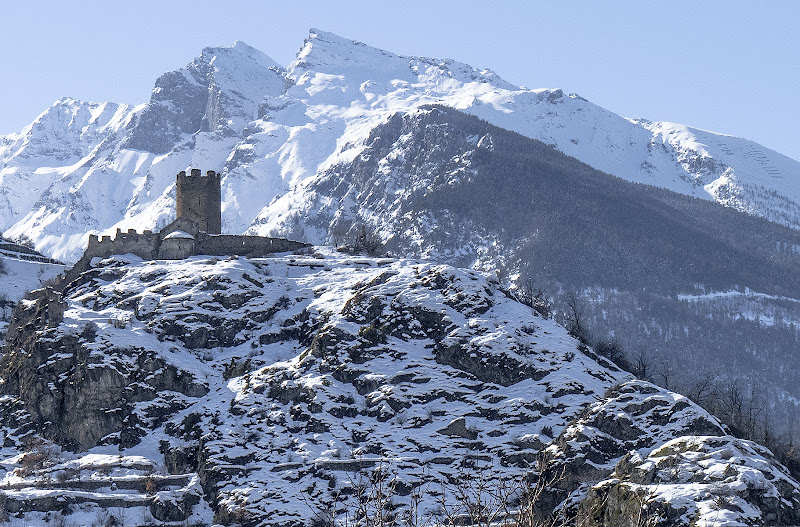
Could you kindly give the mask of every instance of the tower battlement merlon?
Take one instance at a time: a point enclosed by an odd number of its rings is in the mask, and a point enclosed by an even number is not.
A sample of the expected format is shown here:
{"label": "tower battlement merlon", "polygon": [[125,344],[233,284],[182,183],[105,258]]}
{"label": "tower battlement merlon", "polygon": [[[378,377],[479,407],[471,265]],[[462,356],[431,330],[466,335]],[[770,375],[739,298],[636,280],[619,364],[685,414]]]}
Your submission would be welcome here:
{"label": "tower battlement merlon", "polygon": [[196,178],[201,178],[220,179],[220,174],[213,170],[208,170],[204,176],[200,169],[191,169],[188,175],[186,171],[181,171],[177,174],[176,178],[176,182],[182,180],[183,183],[189,182]]}

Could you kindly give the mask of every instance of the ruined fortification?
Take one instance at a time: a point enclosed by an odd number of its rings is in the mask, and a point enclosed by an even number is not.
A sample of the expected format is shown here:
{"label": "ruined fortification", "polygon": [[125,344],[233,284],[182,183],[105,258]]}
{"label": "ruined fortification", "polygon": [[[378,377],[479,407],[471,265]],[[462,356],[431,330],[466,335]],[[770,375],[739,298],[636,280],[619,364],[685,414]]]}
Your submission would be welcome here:
{"label": "ruined fortification", "polygon": [[221,234],[221,187],[219,174],[209,170],[204,176],[198,169],[193,169],[188,176],[184,170],[177,175],[176,186],[176,219],[157,233],[148,230],[138,233],[132,229],[125,232],[118,228],[115,237],[91,235],[84,255],[75,267],[78,271],[87,269],[92,258],[99,257],[104,258],[117,254],[132,254],[147,260],[160,259],[182,259],[194,255],[205,255],[224,256],[233,255],[258,257],[280,252],[294,251],[311,245],[279,238]]}
{"label": "ruined fortification", "polygon": [[205,176],[201,175],[201,170],[193,168],[188,176],[184,170],[177,175],[176,184],[176,219],[184,218],[196,222],[200,231],[210,234],[221,234],[221,188],[220,175],[212,171],[208,171]]}

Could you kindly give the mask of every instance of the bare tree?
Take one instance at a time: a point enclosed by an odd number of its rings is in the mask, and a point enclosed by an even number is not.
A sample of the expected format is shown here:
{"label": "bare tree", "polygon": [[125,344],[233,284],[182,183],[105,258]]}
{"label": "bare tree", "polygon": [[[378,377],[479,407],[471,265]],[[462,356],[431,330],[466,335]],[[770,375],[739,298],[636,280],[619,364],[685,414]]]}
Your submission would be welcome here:
{"label": "bare tree", "polygon": [[624,356],[623,348],[616,338],[605,340],[598,340],[594,347],[596,352],[600,355],[606,357],[612,361],[616,362]]}
{"label": "bare tree", "polygon": [[540,315],[545,318],[550,318],[552,315],[552,301],[541,288],[537,287],[532,277],[528,277],[519,285],[516,298],[519,302],[532,308]]}
{"label": "bare tree", "polygon": [[8,300],[6,294],[0,292],[0,320],[5,321],[9,321],[14,307],[14,303]]}
{"label": "bare tree", "polygon": [[[349,479],[344,488],[337,488],[325,499],[312,499],[306,494],[302,498],[312,510],[315,527],[330,527],[334,525],[345,527],[452,527],[468,525],[474,527],[552,527],[569,524],[564,518],[542,518],[541,496],[547,489],[555,486],[564,476],[564,468],[555,465],[542,453],[533,471],[522,470],[514,477],[502,476],[493,470],[494,464],[489,461],[484,463],[470,459],[464,460],[459,471],[442,479],[423,474],[404,499],[400,497],[397,474],[384,465],[368,470],[363,470]],[[435,509],[425,510],[424,504]]]}
{"label": "bare tree", "polygon": [[632,373],[638,378],[644,380],[649,380],[649,376],[651,372],[650,359],[645,355],[644,351],[640,351],[637,355],[633,360],[632,367]]}
{"label": "bare tree", "polygon": [[20,234],[14,242],[20,245],[29,249],[36,249],[33,240],[29,236],[25,234]]}
{"label": "bare tree", "polygon": [[341,246],[347,243],[348,235],[349,232],[353,226],[353,221],[340,218],[334,222],[330,228],[328,237],[329,243],[335,247]]}
{"label": "bare tree", "polygon": [[578,298],[576,294],[571,293],[566,300],[566,311],[565,316],[566,328],[571,335],[582,343],[588,345],[590,340],[590,333],[586,322],[585,317]]}
{"label": "bare tree", "polygon": [[744,399],[742,390],[737,381],[731,380],[722,388],[718,398],[720,406],[726,421],[737,429],[741,428],[744,404]]}
{"label": "bare tree", "polygon": [[373,225],[363,221],[354,222],[340,221],[331,229],[329,238],[332,244],[338,246],[344,244],[341,248],[351,253],[365,253],[369,255],[376,255],[380,253],[383,246],[383,242],[377,228]]}
{"label": "bare tree", "polygon": [[710,374],[703,374],[700,378],[694,381],[686,390],[686,395],[692,400],[702,406],[704,406],[707,400],[714,391],[714,381]]}

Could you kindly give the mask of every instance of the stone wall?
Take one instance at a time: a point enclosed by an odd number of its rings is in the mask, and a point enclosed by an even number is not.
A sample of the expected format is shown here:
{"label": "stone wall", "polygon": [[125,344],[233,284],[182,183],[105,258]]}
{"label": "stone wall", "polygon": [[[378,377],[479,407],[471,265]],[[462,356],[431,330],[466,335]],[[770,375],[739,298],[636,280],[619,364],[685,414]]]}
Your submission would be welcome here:
{"label": "stone wall", "polygon": [[189,176],[183,170],[177,175],[176,186],[176,217],[188,219],[197,222],[200,230],[213,234],[221,234],[221,201],[220,176],[213,171],[208,171],[206,175],[202,177],[200,169],[192,169]]}
{"label": "stone wall", "polygon": [[116,235],[113,239],[109,236],[103,236],[99,239],[97,235],[90,234],[87,248],[83,258],[86,259],[97,257],[105,258],[115,254],[133,254],[144,259],[154,259],[158,256],[158,251],[161,240],[160,235],[147,230],[140,234],[132,229],[122,233],[121,229],[117,229]]}
{"label": "stone wall", "polygon": [[139,234],[132,230],[124,232],[118,229],[116,237],[104,236],[100,239],[95,235],[90,235],[88,246],[81,261],[89,261],[95,257],[106,258],[113,255],[132,254],[147,260],[160,259],[180,259],[193,255],[226,256],[230,255],[247,256],[263,256],[274,253],[295,251],[311,246],[306,243],[277,238],[237,235],[210,235],[200,231],[194,240],[179,238],[164,240],[162,234],[149,231]]}
{"label": "stone wall", "polygon": [[177,237],[164,239],[161,244],[158,257],[159,259],[178,260],[186,258],[195,254],[195,241],[193,237],[189,238]]}
{"label": "stone wall", "polygon": [[211,236],[200,232],[196,238],[195,254],[200,254],[220,256],[230,255],[249,256],[264,256],[274,253],[294,251],[311,246],[310,244],[283,239],[255,236],[231,235],[217,235]]}

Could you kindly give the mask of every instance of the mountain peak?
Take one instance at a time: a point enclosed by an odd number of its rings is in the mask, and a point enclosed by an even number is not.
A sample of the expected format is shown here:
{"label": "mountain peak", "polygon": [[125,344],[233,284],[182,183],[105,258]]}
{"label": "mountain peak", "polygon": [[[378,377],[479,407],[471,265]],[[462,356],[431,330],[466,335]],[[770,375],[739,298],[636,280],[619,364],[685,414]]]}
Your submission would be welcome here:
{"label": "mountain peak", "polygon": [[423,79],[427,82],[437,82],[433,79],[454,79],[463,83],[476,82],[487,82],[498,88],[512,90],[519,88],[503,80],[492,71],[487,69],[482,70],[454,60],[400,55],[377,48],[355,40],[345,38],[332,33],[312,28],[293,62],[288,66],[289,76],[296,80],[309,71],[326,74],[346,75],[360,81],[368,80],[379,82],[401,81],[418,82]]}
{"label": "mountain peak", "polygon": [[220,60],[220,57],[226,57],[233,60],[240,59],[246,60],[266,69],[283,69],[281,65],[264,53],[240,40],[235,40],[231,46],[207,47],[203,49],[200,59],[210,63],[214,63]]}
{"label": "mountain peak", "polygon": [[293,62],[289,66],[290,75],[296,78],[302,75],[305,71],[312,70],[322,73],[332,73],[337,70],[346,69],[358,69],[384,73],[392,72],[396,76],[405,70],[405,76],[408,76],[408,58],[373,47],[358,41],[345,38],[332,33],[312,28]]}
{"label": "mountain peak", "polygon": [[157,80],[149,102],[128,138],[126,147],[160,154],[168,152],[175,144],[200,131],[214,131],[221,127],[238,132],[249,122],[256,118],[258,105],[265,96],[278,95],[284,91],[284,70],[278,63],[262,52],[239,40],[231,46],[204,48],[201,54],[185,67],[175,71],[165,73]]}

